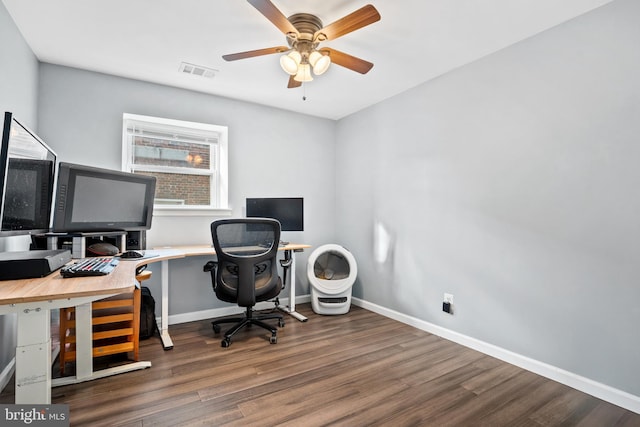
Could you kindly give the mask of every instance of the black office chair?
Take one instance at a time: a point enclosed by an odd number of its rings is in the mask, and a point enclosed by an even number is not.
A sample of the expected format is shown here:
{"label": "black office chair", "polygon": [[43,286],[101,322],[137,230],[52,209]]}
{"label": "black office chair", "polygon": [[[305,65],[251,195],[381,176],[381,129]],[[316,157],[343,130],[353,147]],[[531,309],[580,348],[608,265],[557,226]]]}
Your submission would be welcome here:
{"label": "black office chair", "polygon": [[277,344],[277,328],[262,321],[269,319],[277,319],[280,327],[284,326],[283,316],[277,313],[257,314],[252,310],[256,302],[274,299],[282,290],[282,282],[278,274],[276,258],[280,239],[280,224],[277,220],[261,218],[243,218],[239,219],[223,219],[211,223],[211,232],[217,260],[208,262],[204,267],[204,271],[210,271],[214,291],[218,299],[236,304],[247,309],[244,317],[218,319],[212,322],[213,329],[216,333],[220,332],[220,323],[237,323],[226,332],[221,343],[222,347],[228,347],[233,336],[245,326],[256,325],[271,331],[270,343]]}

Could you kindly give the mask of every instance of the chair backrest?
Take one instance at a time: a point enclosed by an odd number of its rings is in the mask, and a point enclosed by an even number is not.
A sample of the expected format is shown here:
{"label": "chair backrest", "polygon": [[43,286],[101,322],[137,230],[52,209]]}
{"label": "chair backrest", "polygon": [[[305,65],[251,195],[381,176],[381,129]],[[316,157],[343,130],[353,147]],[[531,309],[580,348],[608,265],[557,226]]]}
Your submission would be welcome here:
{"label": "chair backrest", "polygon": [[226,301],[235,301],[240,307],[251,307],[258,301],[270,299],[279,293],[281,284],[277,268],[277,254],[280,237],[280,224],[277,220],[264,218],[243,218],[239,219],[224,219],[211,222],[211,234],[218,261],[215,280],[216,294]]}

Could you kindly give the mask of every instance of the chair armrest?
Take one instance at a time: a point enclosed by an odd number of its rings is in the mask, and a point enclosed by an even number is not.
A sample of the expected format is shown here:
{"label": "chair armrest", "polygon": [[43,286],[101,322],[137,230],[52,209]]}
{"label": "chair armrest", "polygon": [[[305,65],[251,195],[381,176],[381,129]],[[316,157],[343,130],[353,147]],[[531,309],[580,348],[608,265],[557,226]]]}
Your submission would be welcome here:
{"label": "chair armrest", "polygon": [[291,266],[293,260],[292,261],[292,258],[288,259],[282,259],[279,261],[281,266],[284,268],[287,268]]}
{"label": "chair armrest", "polygon": [[147,264],[144,264],[137,267],[136,268],[136,276],[137,276],[144,272],[147,268],[148,267]]}
{"label": "chair armrest", "polygon": [[209,272],[213,271],[218,268],[217,267],[218,264],[217,261],[208,261],[203,267],[203,271],[205,272]]}
{"label": "chair armrest", "polygon": [[287,273],[289,269],[292,264],[293,260],[292,258],[287,258],[279,260],[280,264],[283,269],[282,286],[282,290],[286,289],[287,277]]}

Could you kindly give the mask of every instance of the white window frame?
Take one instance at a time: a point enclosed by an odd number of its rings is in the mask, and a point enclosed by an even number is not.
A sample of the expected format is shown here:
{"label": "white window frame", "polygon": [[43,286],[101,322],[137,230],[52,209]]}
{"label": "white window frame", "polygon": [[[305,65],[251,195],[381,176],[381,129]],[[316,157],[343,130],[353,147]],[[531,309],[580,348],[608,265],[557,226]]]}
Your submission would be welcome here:
{"label": "white window frame", "polygon": [[212,185],[211,205],[182,205],[154,204],[154,215],[164,216],[178,215],[182,216],[199,215],[209,215],[213,212],[229,213],[228,200],[228,128],[223,126],[178,120],[124,113],[123,118],[122,151],[122,170],[128,172],[149,170],[147,171],[179,173],[174,169],[167,167],[135,167],[133,163],[133,141],[127,129],[132,122],[144,128],[145,124],[152,129],[161,129],[174,131],[178,134],[202,135],[203,139],[214,134],[217,140],[217,154],[210,170],[203,173],[214,177],[216,185]]}

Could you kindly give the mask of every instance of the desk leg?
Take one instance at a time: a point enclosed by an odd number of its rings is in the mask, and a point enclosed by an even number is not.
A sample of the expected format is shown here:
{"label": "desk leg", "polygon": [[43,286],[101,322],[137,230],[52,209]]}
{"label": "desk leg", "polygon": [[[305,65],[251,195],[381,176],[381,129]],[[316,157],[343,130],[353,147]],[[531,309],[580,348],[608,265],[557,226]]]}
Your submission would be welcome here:
{"label": "desk leg", "polygon": [[294,317],[302,322],[307,322],[308,318],[295,311],[295,284],[296,262],[296,257],[295,252],[286,249],[285,254],[286,257],[291,257],[290,273],[289,290],[290,294],[289,299],[289,307],[279,307],[280,310]]}
{"label": "desk leg", "polygon": [[17,328],[17,336],[15,382],[15,404],[51,404],[51,345],[50,322],[50,310],[35,306],[24,306],[18,311]]}
{"label": "desk leg", "polygon": [[173,343],[168,331],[168,327],[169,295],[168,297],[169,289],[169,271],[168,260],[163,260],[161,263],[161,273],[162,277],[161,284],[162,289],[161,312],[160,336],[164,350],[169,350],[173,348]]}
{"label": "desk leg", "polygon": [[81,381],[92,376],[93,372],[93,359],[92,314],[92,302],[87,303],[76,306],[75,311],[76,321],[75,325],[76,343],[76,378]]}

